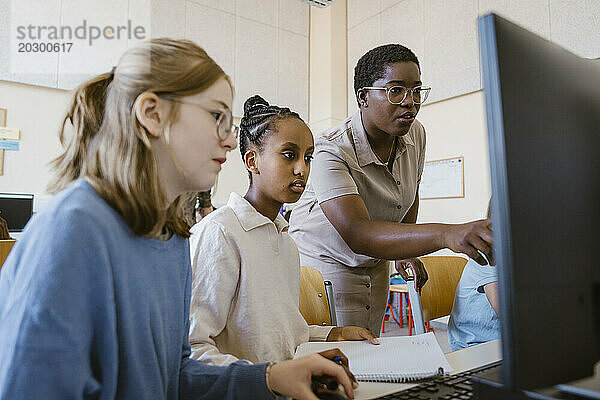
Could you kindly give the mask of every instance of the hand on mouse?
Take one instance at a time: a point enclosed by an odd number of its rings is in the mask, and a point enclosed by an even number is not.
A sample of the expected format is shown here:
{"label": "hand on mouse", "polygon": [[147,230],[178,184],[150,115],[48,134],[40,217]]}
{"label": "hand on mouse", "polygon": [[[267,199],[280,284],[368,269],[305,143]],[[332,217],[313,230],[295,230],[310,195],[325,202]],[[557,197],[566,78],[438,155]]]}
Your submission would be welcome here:
{"label": "hand on mouse", "polygon": [[[334,378],[327,376],[320,377],[313,377],[313,392],[317,394],[320,399],[330,399],[332,400],[347,399],[338,388],[338,383]],[[319,354],[324,357],[330,359],[340,365],[343,366],[348,376],[351,377],[353,389],[358,388],[358,383],[356,379],[349,369],[349,363],[347,357],[337,348],[320,352]]]}
{"label": "hand on mouse", "polygon": [[[341,384],[347,397],[351,399],[354,399],[353,385],[357,385],[355,378],[348,369],[348,360],[338,348],[317,354],[310,355],[296,359],[276,363],[272,365],[268,378],[267,384],[274,391],[282,395],[292,397],[299,400],[319,400],[313,391],[313,383],[315,379],[332,380],[337,384]],[[332,357],[342,357],[340,364],[331,361]]]}

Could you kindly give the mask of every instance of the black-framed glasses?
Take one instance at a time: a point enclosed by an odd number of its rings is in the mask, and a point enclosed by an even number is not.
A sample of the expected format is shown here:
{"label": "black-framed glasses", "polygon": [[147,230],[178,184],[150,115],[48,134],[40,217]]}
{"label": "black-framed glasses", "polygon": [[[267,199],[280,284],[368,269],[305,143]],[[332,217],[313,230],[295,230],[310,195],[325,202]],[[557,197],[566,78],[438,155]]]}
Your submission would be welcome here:
{"label": "black-framed glasses", "polygon": [[182,104],[192,105],[200,108],[205,111],[210,113],[214,117],[216,121],[216,129],[219,140],[223,141],[229,138],[229,136],[233,134],[237,142],[238,139],[239,131],[239,127],[233,124],[233,118],[232,111],[227,108],[221,112],[213,112],[206,109],[203,105],[191,102],[187,102],[180,99],[166,96],[162,96],[164,99]]}
{"label": "black-framed glasses", "polygon": [[409,91],[412,99],[415,104],[423,104],[428,97],[431,90],[431,87],[422,87],[420,86],[412,88],[407,88],[400,85],[396,85],[388,88],[384,87],[363,87],[362,90],[385,90],[386,92],[388,101],[392,104],[400,104],[407,98]]}

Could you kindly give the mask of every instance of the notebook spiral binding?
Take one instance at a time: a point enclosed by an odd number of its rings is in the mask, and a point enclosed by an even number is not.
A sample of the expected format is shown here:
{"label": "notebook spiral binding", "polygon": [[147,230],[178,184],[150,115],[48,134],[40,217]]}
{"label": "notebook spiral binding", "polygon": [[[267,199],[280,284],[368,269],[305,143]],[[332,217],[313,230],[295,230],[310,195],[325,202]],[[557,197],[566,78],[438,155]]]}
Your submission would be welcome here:
{"label": "notebook spiral binding", "polygon": [[377,382],[400,383],[408,383],[420,381],[429,379],[433,379],[445,375],[445,370],[440,366],[436,372],[426,373],[417,373],[400,375],[388,374],[356,374],[355,376],[358,381],[369,382]]}

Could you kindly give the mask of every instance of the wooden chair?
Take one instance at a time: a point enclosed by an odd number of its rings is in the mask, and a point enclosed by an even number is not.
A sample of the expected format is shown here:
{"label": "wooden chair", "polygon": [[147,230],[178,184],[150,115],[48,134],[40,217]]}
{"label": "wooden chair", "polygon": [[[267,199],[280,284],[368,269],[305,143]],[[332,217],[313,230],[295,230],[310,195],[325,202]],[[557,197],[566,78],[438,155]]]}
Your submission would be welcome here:
{"label": "wooden chair", "polygon": [[455,292],[468,259],[456,256],[426,256],[420,258],[424,265],[428,273],[429,278],[427,284],[422,288],[421,293],[417,293],[415,289],[415,283],[412,277],[407,282],[413,320],[415,325],[415,330],[417,334],[426,332],[425,322],[450,314],[452,310]]}
{"label": "wooden chair", "polygon": [[15,240],[11,239],[9,240],[0,240],[0,268],[1,270],[3,264],[11,250],[15,242]]}
{"label": "wooden chair", "polygon": [[332,287],[330,281],[324,281],[320,272],[313,267],[302,266],[300,278],[300,300],[299,305],[301,314],[309,325],[336,325],[336,318]]}

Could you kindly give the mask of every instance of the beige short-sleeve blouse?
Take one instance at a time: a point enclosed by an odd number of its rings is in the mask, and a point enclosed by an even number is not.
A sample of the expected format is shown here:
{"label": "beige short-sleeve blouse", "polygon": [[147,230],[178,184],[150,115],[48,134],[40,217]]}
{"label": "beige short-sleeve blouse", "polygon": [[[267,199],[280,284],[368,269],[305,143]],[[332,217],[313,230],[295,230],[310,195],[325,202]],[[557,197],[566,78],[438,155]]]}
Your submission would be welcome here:
{"label": "beige short-sleeve blouse", "polygon": [[371,267],[379,264],[381,260],[354,253],[323,214],[319,204],[327,200],[350,194],[359,194],[363,200],[371,218],[377,220],[401,222],[413,203],[423,170],[426,144],[425,130],[419,121],[415,120],[408,133],[399,139],[391,174],[385,163],[381,162],[372,150],[362,123],[359,111],[339,125],[324,133],[316,139],[314,159],[312,165],[308,184],[304,193],[292,211],[289,232],[295,241],[301,254],[314,259],[321,259],[328,264],[340,264],[347,267]]}

